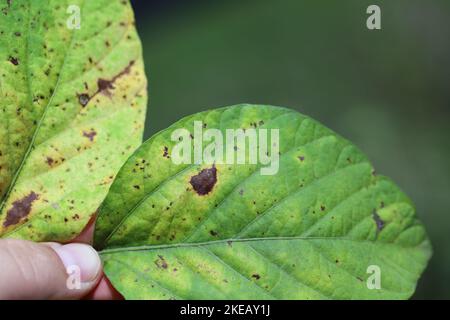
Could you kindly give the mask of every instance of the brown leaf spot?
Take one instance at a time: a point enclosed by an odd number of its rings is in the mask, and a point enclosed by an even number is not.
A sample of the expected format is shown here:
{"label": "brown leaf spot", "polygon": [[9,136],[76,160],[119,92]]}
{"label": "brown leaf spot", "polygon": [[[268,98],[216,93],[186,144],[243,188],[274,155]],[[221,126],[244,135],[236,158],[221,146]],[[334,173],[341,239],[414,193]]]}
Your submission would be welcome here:
{"label": "brown leaf spot", "polygon": [[257,280],[259,280],[261,278],[259,274],[253,274],[252,277],[253,278]]}
{"label": "brown leaf spot", "polygon": [[49,157],[46,158],[46,162],[49,166],[53,166],[52,165],[54,162],[53,158]]}
{"label": "brown leaf spot", "polygon": [[84,107],[88,104],[91,98],[90,99],[89,95],[82,93],[84,94],[79,94],[78,97],[79,103]]}
{"label": "brown leaf spot", "polygon": [[210,230],[211,237],[212,236],[217,236],[218,234],[219,233],[213,230]]}
{"label": "brown leaf spot", "polygon": [[130,73],[131,68],[135,63],[135,61],[130,61],[130,63],[120,72],[112,78],[110,80],[102,79],[98,79],[97,83],[98,87],[98,89],[94,96],[98,94],[98,93],[102,93],[108,96],[112,95],[111,94],[110,90],[111,90],[115,89],[114,84],[118,79],[125,75]]}
{"label": "brown leaf spot", "polygon": [[207,194],[210,193],[217,181],[217,170],[214,165],[212,168],[204,169],[197,175],[196,175],[192,177],[191,176],[190,183],[194,189],[197,193],[198,194],[202,196]]}
{"label": "brown leaf spot", "polygon": [[10,55],[9,60],[12,64],[16,66],[19,65],[19,60],[16,58],[11,56]]}
{"label": "brown leaf spot", "polygon": [[169,159],[170,158],[169,154],[168,150],[169,151],[167,146],[164,146],[163,154],[163,158],[164,157]]}
{"label": "brown leaf spot", "polygon": [[163,256],[159,255],[158,256],[159,259],[155,260],[155,263],[158,268],[167,269],[168,267],[168,265]]}
{"label": "brown leaf spot", "polygon": [[11,208],[7,212],[6,220],[4,221],[3,226],[6,227],[17,224],[20,220],[28,215],[31,211],[32,206],[33,202],[40,198],[33,190],[30,194],[19,200],[14,201]]}
{"label": "brown leaf spot", "polygon": [[94,130],[92,128],[89,132],[83,131],[83,136],[87,138],[92,142],[94,139],[94,138],[97,134],[98,133]]}
{"label": "brown leaf spot", "polygon": [[115,88],[112,81],[103,79],[98,79],[97,83],[98,87],[98,91],[104,93],[105,95],[110,96],[111,94],[109,90],[115,89]]}
{"label": "brown leaf spot", "polygon": [[376,210],[374,210],[372,216],[376,224],[377,230],[379,232],[384,228],[385,224],[385,222],[381,219]]}

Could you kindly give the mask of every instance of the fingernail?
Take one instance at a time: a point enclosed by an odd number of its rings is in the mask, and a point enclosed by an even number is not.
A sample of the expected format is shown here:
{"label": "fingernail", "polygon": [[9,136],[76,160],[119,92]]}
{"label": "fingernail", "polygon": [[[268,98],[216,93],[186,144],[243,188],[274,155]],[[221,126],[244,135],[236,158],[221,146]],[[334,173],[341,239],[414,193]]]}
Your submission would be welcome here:
{"label": "fingernail", "polygon": [[79,268],[81,275],[81,282],[86,283],[96,280],[101,271],[101,261],[98,254],[90,245],[78,244],[67,244],[53,249],[58,255],[62,261],[67,270],[75,267]]}

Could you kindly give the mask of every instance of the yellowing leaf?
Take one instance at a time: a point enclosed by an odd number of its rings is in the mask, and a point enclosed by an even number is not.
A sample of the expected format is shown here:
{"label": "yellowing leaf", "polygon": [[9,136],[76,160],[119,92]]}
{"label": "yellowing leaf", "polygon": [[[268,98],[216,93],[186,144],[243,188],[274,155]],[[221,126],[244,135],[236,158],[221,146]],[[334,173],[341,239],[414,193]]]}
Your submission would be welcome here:
{"label": "yellowing leaf", "polygon": [[13,0],[0,3],[0,236],[42,240],[66,241],[78,234],[99,206],[122,163],[141,142],[146,103],[146,81],[141,53],[141,45],[134,26],[133,12],[127,0]]}
{"label": "yellowing leaf", "polygon": [[[292,110],[267,106],[240,105],[196,114],[181,120],[144,143],[121,169],[99,213],[95,234],[95,245],[102,250],[105,273],[115,286],[126,298],[139,299],[403,299],[411,296],[431,254],[430,244],[423,226],[416,218],[414,206],[405,194],[389,179],[375,174],[372,165],[357,147],[317,122]],[[179,141],[171,136],[180,128],[193,133],[197,120],[207,129],[218,129],[225,137],[227,129],[279,130],[279,171],[272,175],[261,175],[262,163],[199,163],[174,164],[174,151],[189,135]],[[202,141],[205,147],[213,141]]]}

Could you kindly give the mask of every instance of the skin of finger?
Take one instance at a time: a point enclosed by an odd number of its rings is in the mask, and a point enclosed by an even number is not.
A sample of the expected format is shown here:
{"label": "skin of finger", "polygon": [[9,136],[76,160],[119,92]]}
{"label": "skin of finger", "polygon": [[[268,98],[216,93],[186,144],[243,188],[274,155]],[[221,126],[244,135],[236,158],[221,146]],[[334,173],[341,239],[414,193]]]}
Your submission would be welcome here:
{"label": "skin of finger", "polygon": [[[124,298],[120,294],[111,284],[107,278],[103,275],[101,280],[95,289],[86,296],[85,299],[94,300],[119,300]],[[84,243],[88,244],[92,244],[93,240],[93,236],[95,228],[95,215],[89,222],[85,228],[72,242]]]}
{"label": "skin of finger", "polygon": [[0,298],[5,299],[74,299],[83,297],[89,292],[85,288],[78,290],[69,290],[67,286],[67,281],[68,277],[65,268],[60,259],[50,245],[45,245],[21,240],[5,239],[0,241],[0,259],[2,262],[2,269],[0,273]]}
{"label": "skin of finger", "polygon": [[84,298],[87,300],[122,300],[124,299],[114,288],[109,281],[105,276],[103,276],[97,287],[89,294]]}

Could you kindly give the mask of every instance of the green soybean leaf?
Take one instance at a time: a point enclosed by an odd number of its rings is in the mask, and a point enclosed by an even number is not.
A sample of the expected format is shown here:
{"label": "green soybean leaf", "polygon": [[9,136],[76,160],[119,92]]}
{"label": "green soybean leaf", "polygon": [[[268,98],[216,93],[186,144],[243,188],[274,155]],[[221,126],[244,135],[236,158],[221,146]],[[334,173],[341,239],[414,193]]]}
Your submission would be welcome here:
{"label": "green soybean leaf", "polygon": [[[317,122],[292,110],[267,106],[241,105],[199,113],[183,119],[145,142],[123,166],[99,212],[95,234],[95,243],[104,261],[104,271],[113,284],[127,299],[344,299],[409,298],[414,291],[416,283],[430,256],[431,250],[424,228],[416,218],[413,204],[390,179],[375,174],[371,164],[356,147]],[[197,164],[175,164],[174,157],[184,142],[192,152],[197,136],[198,121],[204,134],[210,129],[219,129],[225,137],[228,129],[246,129],[245,133],[279,129],[279,140],[270,135],[270,147],[279,142],[278,171],[262,175],[263,162],[250,163],[250,137],[248,141],[244,164],[228,161]],[[226,141],[237,154],[244,145],[234,145],[231,139]],[[200,140],[206,151],[214,140]],[[184,136],[177,133],[182,128],[187,130]],[[262,143],[258,139],[258,147],[265,152]],[[268,147],[271,156],[278,151]]]}
{"label": "green soybean leaf", "polygon": [[141,143],[146,102],[146,82],[141,54],[141,45],[135,30],[133,12],[127,0],[12,0],[0,2],[0,236],[41,240],[68,240],[79,233],[103,200],[119,168],[137,146]]}

